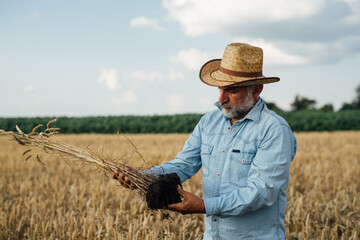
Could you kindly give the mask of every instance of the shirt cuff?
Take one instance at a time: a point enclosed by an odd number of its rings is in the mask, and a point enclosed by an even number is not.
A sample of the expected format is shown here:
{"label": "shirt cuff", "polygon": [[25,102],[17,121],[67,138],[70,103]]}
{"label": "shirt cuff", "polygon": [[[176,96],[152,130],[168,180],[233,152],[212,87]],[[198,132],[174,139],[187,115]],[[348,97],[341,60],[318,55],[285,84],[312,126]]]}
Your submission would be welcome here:
{"label": "shirt cuff", "polygon": [[203,199],[205,207],[206,213],[207,216],[214,215],[220,215],[219,201],[220,200],[216,197],[212,198],[205,198]]}

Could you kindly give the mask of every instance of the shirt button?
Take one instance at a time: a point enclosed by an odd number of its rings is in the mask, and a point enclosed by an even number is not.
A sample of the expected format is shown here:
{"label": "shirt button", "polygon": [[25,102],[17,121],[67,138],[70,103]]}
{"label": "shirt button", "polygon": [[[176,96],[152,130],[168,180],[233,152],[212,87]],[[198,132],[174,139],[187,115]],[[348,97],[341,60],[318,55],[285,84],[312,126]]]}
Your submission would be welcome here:
{"label": "shirt button", "polygon": [[224,148],[222,151],[223,152],[225,152]]}
{"label": "shirt button", "polygon": [[237,130],[233,129],[233,133],[234,132]]}
{"label": "shirt button", "polygon": [[217,176],[220,176],[220,173],[218,171]]}
{"label": "shirt button", "polygon": [[245,159],[242,159],[242,162],[245,162]]}
{"label": "shirt button", "polygon": [[215,218],[212,220],[215,222],[218,220]]}
{"label": "shirt button", "polygon": [[230,130],[230,127],[227,128]]}

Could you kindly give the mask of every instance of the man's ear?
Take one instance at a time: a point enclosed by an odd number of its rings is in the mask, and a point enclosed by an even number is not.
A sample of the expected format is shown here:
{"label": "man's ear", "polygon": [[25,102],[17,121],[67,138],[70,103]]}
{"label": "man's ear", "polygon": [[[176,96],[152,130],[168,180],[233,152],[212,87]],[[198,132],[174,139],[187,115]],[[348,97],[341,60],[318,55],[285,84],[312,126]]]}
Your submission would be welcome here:
{"label": "man's ear", "polygon": [[263,84],[258,84],[257,86],[256,84],[252,91],[253,95],[253,96],[257,98],[259,96],[263,89]]}

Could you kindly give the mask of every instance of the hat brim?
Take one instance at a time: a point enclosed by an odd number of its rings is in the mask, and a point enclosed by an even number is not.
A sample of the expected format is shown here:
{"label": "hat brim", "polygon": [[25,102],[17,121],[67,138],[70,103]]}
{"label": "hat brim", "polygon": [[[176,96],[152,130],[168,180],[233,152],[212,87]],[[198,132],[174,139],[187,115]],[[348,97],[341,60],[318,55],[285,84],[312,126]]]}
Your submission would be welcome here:
{"label": "hat brim", "polygon": [[260,84],[265,84],[277,82],[281,79],[277,77],[267,77],[263,76],[257,77],[241,77],[229,75],[221,72],[219,70],[221,59],[214,59],[205,63],[200,70],[199,75],[201,81],[208,85],[213,86],[219,87],[232,86],[244,86]]}

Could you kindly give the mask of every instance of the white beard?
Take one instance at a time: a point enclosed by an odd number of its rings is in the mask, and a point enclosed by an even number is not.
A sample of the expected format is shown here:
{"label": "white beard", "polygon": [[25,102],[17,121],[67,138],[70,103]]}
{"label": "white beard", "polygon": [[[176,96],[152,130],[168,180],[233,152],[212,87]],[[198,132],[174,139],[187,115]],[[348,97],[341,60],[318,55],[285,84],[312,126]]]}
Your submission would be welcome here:
{"label": "white beard", "polygon": [[250,91],[246,97],[245,97],[243,102],[237,106],[234,105],[230,103],[227,103],[221,104],[222,108],[222,112],[225,117],[229,119],[239,119],[254,105],[255,101],[253,97],[253,95]]}

